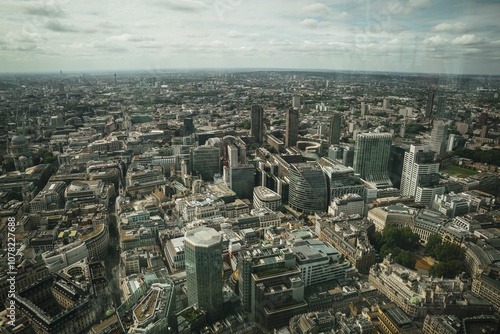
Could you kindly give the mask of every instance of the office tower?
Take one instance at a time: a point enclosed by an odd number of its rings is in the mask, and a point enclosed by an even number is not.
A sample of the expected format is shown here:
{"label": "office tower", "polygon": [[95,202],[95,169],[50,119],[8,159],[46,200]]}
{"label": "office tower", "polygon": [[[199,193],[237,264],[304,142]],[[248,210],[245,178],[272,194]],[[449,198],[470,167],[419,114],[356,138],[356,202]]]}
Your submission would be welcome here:
{"label": "office tower", "polygon": [[447,150],[445,151],[449,152],[452,152],[454,149],[457,143],[457,135],[455,134],[450,134],[448,139]]}
{"label": "office tower", "polygon": [[446,99],[444,96],[440,96],[438,99],[437,107],[437,111],[436,113],[437,117],[443,118],[446,117]]}
{"label": "office tower", "polygon": [[286,123],[285,142],[285,146],[288,147],[292,147],[297,145],[298,137],[299,112],[297,109],[289,109],[286,113]]}
{"label": "office tower", "polygon": [[367,104],[364,103],[366,102],[361,102],[361,116],[364,116],[369,113],[369,108]]}
{"label": "office tower", "polygon": [[199,175],[205,180],[213,180],[214,174],[220,174],[221,170],[220,161],[220,152],[219,148],[207,145],[203,145],[192,149],[190,153],[191,157],[191,169],[194,175]]}
{"label": "office tower", "polygon": [[431,151],[430,147],[411,145],[409,152],[405,152],[402,175],[401,182],[401,192],[402,196],[408,196],[415,197],[417,192],[417,187],[431,187],[439,183],[439,163],[434,163],[434,152]]}
{"label": "office tower", "polygon": [[294,163],[290,164],[289,177],[289,204],[294,210],[308,214],[326,211],[328,195],[328,190],[326,178],[321,167],[316,161],[312,163]]}
{"label": "office tower", "polygon": [[389,160],[389,166],[388,170],[389,176],[394,187],[399,189],[401,184],[401,180],[403,167],[404,163],[404,156],[409,147],[408,145],[404,144],[400,144],[398,145],[391,145],[390,155]]}
{"label": "office tower", "polygon": [[300,108],[301,101],[300,96],[293,96],[292,99],[292,108],[298,108],[296,109]]}
{"label": "office tower", "polygon": [[385,109],[385,110],[389,109],[390,103],[389,99],[388,98],[384,98],[383,101],[383,109]]}
{"label": "office tower", "polygon": [[295,315],[307,312],[307,304],[304,300],[304,283],[301,277],[301,272],[296,263],[296,256],[290,249],[272,246],[268,248],[259,248],[252,250],[243,250],[238,253],[238,276],[239,296],[244,309],[250,312],[255,320],[262,326],[269,329],[282,327],[287,325],[290,318]]}
{"label": "office tower", "polygon": [[233,144],[228,144],[226,150],[227,148],[227,156],[229,167],[232,167],[238,165],[238,148]]}
{"label": "office tower", "polygon": [[435,92],[433,91],[432,90],[429,94],[427,103],[425,116],[428,118],[429,118],[432,116],[433,110],[434,100],[435,96]]}
{"label": "office tower", "polygon": [[236,194],[238,198],[245,199],[253,199],[253,189],[255,186],[256,173],[256,169],[253,165],[249,164],[247,165],[239,165],[230,167],[230,187]]}
{"label": "office tower", "polygon": [[341,118],[339,113],[334,113],[332,117],[331,115],[330,122],[330,144],[332,145],[339,144],[340,139],[341,123]]}
{"label": "office tower", "polygon": [[440,121],[433,121],[433,127],[431,133],[431,143],[432,151],[436,153],[436,158],[439,159],[445,156],[447,138],[448,136],[448,126],[444,123]]}
{"label": "office tower", "polygon": [[253,105],[251,109],[251,137],[252,135],[255,139],[258,144],[262,143],[263,141],[263,135],[264,131],[263,126],[263,117],[264,111],[262,107],[258,105]]}
{"label": "office tower", "polygon": [[388,165],[392,140],[392,135],[388,133],[360,133],[356,138],[353,167],[356,173],[360,174],[360,177],[366,181],[375,183],[381,186],[393,186],[388,175]]}
{"label": "office tower", "polygon": [[117,84],[117,80],[116,73],[114,73],[114,79],[115,87]]}
{"label": "office tower", "polygon": [[207,313],[207,317],[212,322],[219,319],[223,316],[222,311],[223,298],[222,287],[222,237],[214,228],[199,227],[186,232],[184,240],[185,248],[184,246],[187,287],[188,305],[196,305]]}
{"label": "office tower", "polygon": [[195,130],[192,118],[184,118],[183,123],[183,135],[185,136],[189,136],[195,132]]}

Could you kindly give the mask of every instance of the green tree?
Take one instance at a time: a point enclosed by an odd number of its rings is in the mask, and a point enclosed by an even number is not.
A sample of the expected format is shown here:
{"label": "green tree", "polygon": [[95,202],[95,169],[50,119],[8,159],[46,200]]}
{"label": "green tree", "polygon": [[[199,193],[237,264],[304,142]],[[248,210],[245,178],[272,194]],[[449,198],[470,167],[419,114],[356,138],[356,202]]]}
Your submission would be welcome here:
{"label": "green tree", "polygon": [[453,278],[460,274],[463,270],[462,262],[459,260],[453,260],[451,261],[438,263],[430,267],[429,270],[430,275],[436,277]]}
{"label": "green tree", "polygon": [[437,233],[430,235],[426,244],[425,254],[435,257],[435,252],[437,247],[441,245],[441,238]]}
{"label": "green tree", "polygon": [[416,263],[416,259],[412,252],[411,252],[407,250],[403,250],[394,258],[396,262],[408,268],[415,268]]}
{"label": "green tree", "polygon": [[465,256],[464,249],[458,245],[446,242],[442,244],[435,247],[435,257],[437,261],[444,262],[448,262],[456,260],[461,262]]}

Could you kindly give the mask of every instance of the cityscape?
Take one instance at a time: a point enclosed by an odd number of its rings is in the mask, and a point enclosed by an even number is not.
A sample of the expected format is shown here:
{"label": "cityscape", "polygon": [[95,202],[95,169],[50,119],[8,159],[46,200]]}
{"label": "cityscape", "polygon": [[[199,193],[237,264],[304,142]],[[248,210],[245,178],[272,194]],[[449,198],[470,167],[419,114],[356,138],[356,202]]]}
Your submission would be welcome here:
{"label": "cityscape", "polygon": [[500,3],[495,0],[253,0],[160,0],[128,1],[10,0],[0,2],[0,271],[0,334],[491,334],[500,332]]}
{"label": "cityscape", "polygon": [[366,73],[339,71],[166,71],[136,72],[25,74],[2,75],[0,88],[2,171],[0,182],[2,264],[0,287],[2,333],[497,333],[500,328],[500,263],[498,190],[500,183],[499,76]]}

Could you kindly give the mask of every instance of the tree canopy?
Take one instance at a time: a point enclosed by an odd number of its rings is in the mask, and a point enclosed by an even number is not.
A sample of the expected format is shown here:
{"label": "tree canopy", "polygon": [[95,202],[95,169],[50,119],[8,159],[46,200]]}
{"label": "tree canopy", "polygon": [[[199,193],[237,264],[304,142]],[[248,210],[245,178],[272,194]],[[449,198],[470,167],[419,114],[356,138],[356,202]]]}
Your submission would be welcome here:
{"label": "tree canopy", "polygon": [[419,246],[419,238],[418,234],[412,232],[409,227],[401,228],[394,225],[386,225],[382,233],[380,232],[376,232],[370,236],[370,240],[378,252],[381,258],[385,258],[388,254],[392,254],[395,262],[409,268],[415,268],[416,259],[413,253]]}

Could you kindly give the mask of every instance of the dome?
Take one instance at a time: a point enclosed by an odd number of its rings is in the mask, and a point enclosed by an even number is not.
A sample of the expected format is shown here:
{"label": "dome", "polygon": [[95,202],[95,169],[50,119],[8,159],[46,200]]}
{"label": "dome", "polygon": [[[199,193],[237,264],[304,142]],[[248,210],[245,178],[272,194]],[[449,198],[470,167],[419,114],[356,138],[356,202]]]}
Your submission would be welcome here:
{"label": "dome", "polygon": [[27,143],[26,137],[18,135],[14,135],[11,140],[11,145],[19,146],[24,145]]}

